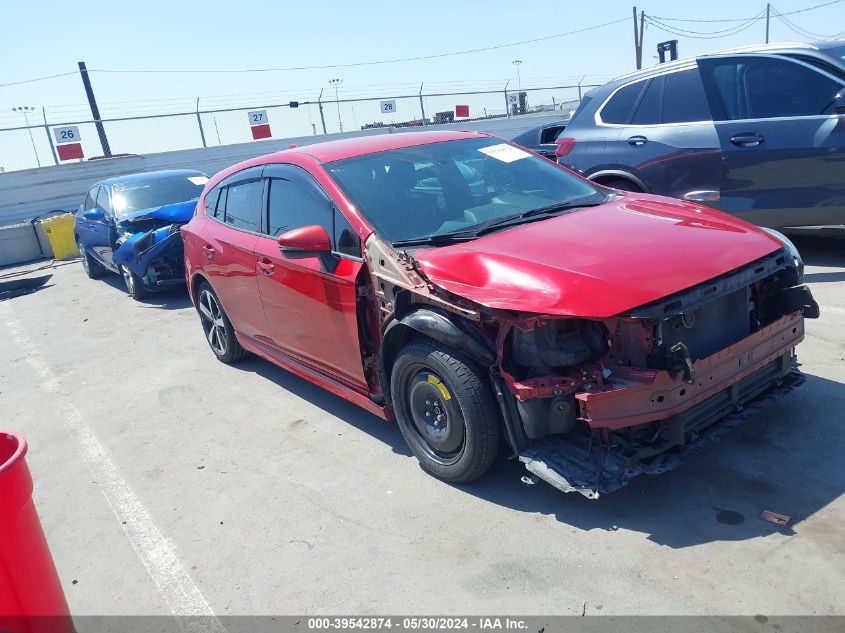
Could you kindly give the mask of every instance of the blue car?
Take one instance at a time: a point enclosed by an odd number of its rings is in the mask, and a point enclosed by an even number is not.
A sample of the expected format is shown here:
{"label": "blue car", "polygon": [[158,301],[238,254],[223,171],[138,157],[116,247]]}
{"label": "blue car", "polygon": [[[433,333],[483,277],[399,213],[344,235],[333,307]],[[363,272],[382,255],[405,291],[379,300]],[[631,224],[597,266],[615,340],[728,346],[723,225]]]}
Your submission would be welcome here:
{"label": "blue car", "polygon": [[124,278],[129,295],[137,300],[153,292],[184,283],[183,247],[179,228],[192,218],[199,197],[209,177],[201,172],[192,170],[169,170],[128,175],[104,180],[93,185],[76,215],[74,232],[85,272],[91,278],[98,278],[108,271],[121,274]]}

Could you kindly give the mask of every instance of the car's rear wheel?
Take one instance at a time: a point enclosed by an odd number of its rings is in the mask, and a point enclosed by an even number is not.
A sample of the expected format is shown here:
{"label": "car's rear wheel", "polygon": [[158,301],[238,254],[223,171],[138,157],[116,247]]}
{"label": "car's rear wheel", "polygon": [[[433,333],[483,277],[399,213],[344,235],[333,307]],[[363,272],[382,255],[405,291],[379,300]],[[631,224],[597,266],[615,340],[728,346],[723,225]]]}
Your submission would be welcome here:
{"label": "car's rear wheel", "polygon": [[406,442],[425,470],[442,479],[457,483],[469,482],[481,476],[489,469],[497,454],[499,439],[499,413],[482,369],[465,355],[433,341],[417,340],[410,343],[401,351],[393,367],[391,378],[391,396],[400,429]]}
{"label": "car's rear wheel", "polygon": [[105,268],[97,262],[93,260],[91,256],[86,250],[83,243],[80,239],[77,239],[77,245],[82,263],[83,269],[89,278],[97,278],[102,276],[105,272]]}
{"label": "car's rear wheel", "polygon": [[139,300],[147,296],[149,293],[144,286],[143,280],[126,266],[121,266],[121,272],[124,279],[129,296],[136,300]]}
{"label": "car's rear wheel", "polygon": [[202,282],[198,289],[196,305],[198,310],[202,326],[211,350],[220,361],[226,363],[233,363],[242,359],[248,353],[242,347],[235,336],[234,329],[223,309],[218,297],[208,282]]}

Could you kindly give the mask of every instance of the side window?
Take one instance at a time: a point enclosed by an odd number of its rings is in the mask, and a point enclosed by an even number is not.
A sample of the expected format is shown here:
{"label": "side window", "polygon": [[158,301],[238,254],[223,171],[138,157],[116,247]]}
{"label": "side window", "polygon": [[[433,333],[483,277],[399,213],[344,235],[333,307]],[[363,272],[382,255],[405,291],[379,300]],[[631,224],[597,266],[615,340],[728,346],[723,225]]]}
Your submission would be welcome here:
{"label": "side window", "polygon": [[212,216],[212,217],[216,215],[217,205],[220,193],[220,187],[218,186],[209,191],[206,195],[204,199],[204,203],[206,210],[207,215]]}
{"label": "side window", "polygon": [[99,186],[94,186],[87,194],[82,206],[82,210],[85,211],[95,208],[96,202],[96,197]]}
{"label": "side window", "polygon": [[601,110],[600,115],[601,120],[605,123],[618,124],[627,124],[629,120],[632,110],[646,82],[640,81],[620,89]]}
{"label": "side window", "polygon": [[649,81],[634,115],[631,122],[637,125],[648,125],[659,124],[661,120],[661,105],[662,91],[664,78],[662,76],[653,78]]}
{"label": "side window", "polygon": [[327,200],[289,180],[278,178],[270,178],[269,183],[269,234],[274,237],[294,229],[310,225],[321,225],[332,238],[334,231],[331,207]]}
{"label": "side window", "polygon": [[102,186],[97,194],[96,207],[108,214],[112,213],[111,212],[111,206],[109,201],[108,188],[104,186]]}
{"label": "side window", "polygon": [[712,119],[700,74],[697,68],[668,74],[665,77],[665,84],[663,100],[663,123],[679,123],[703,121],[708,121]]}
{"label": "side window", "polygon": [[[225,213],[222,218],[225,223],[238,229],[255,232],[259,232],[261,228],[260,216],[261,218],[263,185],[261,180],[254,180],[231,185],[226,188],[226,195]],[[219,209],[215,217],[220,217]]]}
{"label": "side window", "polygon": [[769,56],[743,57],[703,60],[699,62],[714,99],[714,115],[717,120],[759,119],[822,115],[831,112],[835,95],[842,87],[843,83],[794,61]]}

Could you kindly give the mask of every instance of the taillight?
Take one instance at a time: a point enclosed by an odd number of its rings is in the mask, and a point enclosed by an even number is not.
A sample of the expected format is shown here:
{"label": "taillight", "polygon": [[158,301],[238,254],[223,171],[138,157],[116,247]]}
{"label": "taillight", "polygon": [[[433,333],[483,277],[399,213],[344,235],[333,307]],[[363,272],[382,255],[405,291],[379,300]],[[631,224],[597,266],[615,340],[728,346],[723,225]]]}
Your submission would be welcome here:
{"label": "taillight", "polygon": [[559,158],[565,156],[570,153],[576,144],[576,140],[573,138],[558,138],[555,142],[557,146],[555,152],[555,156]]}

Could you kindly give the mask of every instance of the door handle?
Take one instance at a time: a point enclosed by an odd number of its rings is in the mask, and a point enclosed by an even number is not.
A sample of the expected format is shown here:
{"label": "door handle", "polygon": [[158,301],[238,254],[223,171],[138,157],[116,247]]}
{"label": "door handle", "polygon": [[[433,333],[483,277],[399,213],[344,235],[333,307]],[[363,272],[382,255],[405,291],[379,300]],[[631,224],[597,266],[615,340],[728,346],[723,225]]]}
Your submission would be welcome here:
{"label": "door handle", "polygon": [[273,274],[275,269],[275,265],[269,260],[262,261],[258,261],[257,266],[259,271],[263,274],[268,276]]}
{"label": "door handle", "polygon": [[628,137],[627,142],[631,145],[636,145],[634,146],[643,145],[648,142],[647,137],[640,135],[634,135],[636,136]]}
{"label": "door handle", "polygon": [[765,138],[761,135],[757,133],[742,133],[734,135],[730,140],[733,145],[744,147],[754,147],[759,145],[765,141]]}
{"label": "door handle", "polygon": [[215,249],[209,245],[206,245],[202,247],[202,249],[203,255],[209,260],[213,259],[213,258],[215,254]]}

